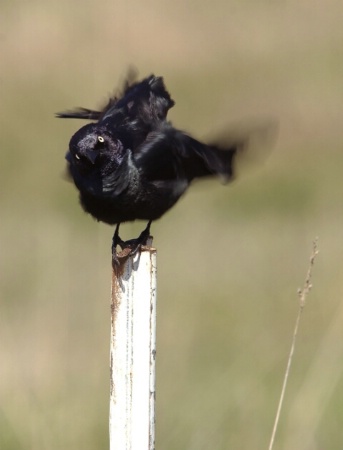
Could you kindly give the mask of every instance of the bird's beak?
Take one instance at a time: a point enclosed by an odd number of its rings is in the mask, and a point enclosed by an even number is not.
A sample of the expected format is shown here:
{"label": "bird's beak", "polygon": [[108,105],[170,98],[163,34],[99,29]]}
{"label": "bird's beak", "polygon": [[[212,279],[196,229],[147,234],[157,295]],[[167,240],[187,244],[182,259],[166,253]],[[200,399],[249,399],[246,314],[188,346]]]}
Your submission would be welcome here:
{"label": "bird's beak", "polygon": [[97,158],[99,154],[98,152],[93,150],[90,150],[86,152],[84,156],[85,156],[92,165],[94,165]]}

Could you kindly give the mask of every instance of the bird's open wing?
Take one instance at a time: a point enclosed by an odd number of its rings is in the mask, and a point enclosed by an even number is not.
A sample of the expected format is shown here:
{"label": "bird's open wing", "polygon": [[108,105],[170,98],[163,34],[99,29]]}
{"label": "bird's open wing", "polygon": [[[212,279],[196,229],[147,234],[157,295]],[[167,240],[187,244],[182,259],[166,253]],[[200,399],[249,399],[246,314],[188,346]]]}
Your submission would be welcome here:
{"label": "bird's open wing", "polygon": [[175,104],[165,87],[162,77],[157,77],[152,75],[139,82],[131,84],[128,81],[125,86],[125,91],[121,96],[117,96],[110,100],[109,105],[104,109],[101,120],[107,120],[116,117],[119,110],[126,117],[130,119],[136,119],[145,122],[152,122],[165,120],[169,109]]}
{"label": "bird's open wing", "polygon": [[104,107],[99,111],[80,107],[55,114],[59,118],[67,118],[91,120],[99,121],[99,123],[106,123],[111,126],[131,128],[145,138],[148,132],[152,130],[156,124],[165,121],[168,111],[174,104],[174,103],[164,85],[163,78],[152,75],[139,82],[134,82],[134,75],[131,71],[128,75],[121,93],[117,93],[110,98]]}
{"label": "bird's open wing", "polygon": [[190,181],[195,178],[203,177],[213,175],[219,175],[227,180],[231,178],[233,174],[233,159],[240,147],[233,144],[224,149],[220,149],[214,146],[207,146],[180,131],[176,130],[169,125],[165,125],[158,130],[150,133],[144,143],[135,150],[134,155],[134,159],[137,166],[141,172],[148,180],[153,181],[169,180],[177,178],[182,178]]}

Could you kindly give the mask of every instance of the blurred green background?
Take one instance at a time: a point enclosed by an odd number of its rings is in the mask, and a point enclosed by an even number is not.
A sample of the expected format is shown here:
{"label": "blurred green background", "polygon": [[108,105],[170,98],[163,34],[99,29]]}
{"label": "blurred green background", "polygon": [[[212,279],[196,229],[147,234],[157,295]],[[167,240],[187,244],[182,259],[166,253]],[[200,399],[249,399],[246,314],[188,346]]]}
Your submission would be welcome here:
{"label": "blurred green background", "polygon": [[[176,104],[169,116],[175,125],[199,137],[247,118],[276,117],[280,125],[278,142],[265,162],[226,188],[216,181],[195,184],[179,204],[152,227],[158,252],[157,450],[266,449],[270,438],[298,306],[297,288],[303,285],[314,237],[319,236],[320,252],[313,271],[314,286],[304,312],[275,449],[302,450],[342,449],[343,385],[343,231],[342,129],[343,125],[343,3],[337,0],[299,1],[189,1],[139,0],[57,2],[2,0],[0,13],[1,95],[0,281],[1,285],[0,334],[0,450],[87,450],[108,448],[110,293],[110,248],[113,229],[86,216],[79,207],[75,187],[64,180],[64,157],[71,134],[85,122],[55,120],[54,113],[74,106],[99,107],[121,81],[130,65],[136,66],[141,77],[153,73],[163,76]],[[143,222],[122,226],[123,238],[133,237],[142,229]]]}

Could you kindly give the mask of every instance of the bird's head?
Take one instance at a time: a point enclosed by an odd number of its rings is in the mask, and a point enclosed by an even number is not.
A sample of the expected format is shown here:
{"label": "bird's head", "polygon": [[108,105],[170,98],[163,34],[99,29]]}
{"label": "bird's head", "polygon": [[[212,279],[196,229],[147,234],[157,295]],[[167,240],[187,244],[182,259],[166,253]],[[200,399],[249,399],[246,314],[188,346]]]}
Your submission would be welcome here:
{"label": "bird's head", "polygon": [[70,164],[74,166],[81,171],[86,173],[100,166],[105,166],[111,162],[118,165],[123,157],[123,147],[122,142],[118,139],[114,138],[112,134],[107,129],[96,124],[88,124],[83,127],[74,134],[70,140],[69,149],[66,158]]}
{"label": "bird's head", "polygon": [[121,141],[115,137],[106,127],[95,124],[88,124],[83,127],[72,136],[66,156],[69,171],[76,184],[79,188],[85,185],[89,186],[89,182],[96,183],[100,188],[101,179],[118,168],[124,156],[124,147]]}

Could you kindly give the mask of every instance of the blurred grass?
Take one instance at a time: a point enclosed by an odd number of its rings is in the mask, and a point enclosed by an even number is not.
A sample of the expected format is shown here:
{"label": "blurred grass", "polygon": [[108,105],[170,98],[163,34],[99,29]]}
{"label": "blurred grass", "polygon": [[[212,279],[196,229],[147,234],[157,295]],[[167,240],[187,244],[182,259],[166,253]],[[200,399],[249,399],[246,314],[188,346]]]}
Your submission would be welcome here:
{"label": "blurred grass", "polygon": [[[275,449],[342,449],[341,417],[343,401],[342,362],[342,175],[342,81],[343,71],[341,2],[328,0],[277,3],[244,1],[185,2],[143,1],[50,3],[17,1],[3,2],[0,20],[1,82],[0,179],[0,284],[1,292],[0,337],[0,446],[2,450],[108,448],[108,367],[111,228],[87,218],[77,203],[77,193],[71,184],[64,181],[64,156],[70,136],[82,123],[54,120],[54,112],[75,106],[97,107],[124,76],[128,66],[134,64],[142,76],[152,72],[163,75],[176,103],[170,117],[176,125],[201,137],[243,118],[277,117],[281,126],[277,145],[265,163],[226,188],[215,182],[197,183],[172,211],[153,226],[158,255],[157,449],[234,449],[267,448],[297,309],[297,288],[303,283],[313,238],[318,235],[320,252],[313,273],[314,286],[304,314]],[[124,238],[138,233],[142,223],[124,225]]]}

